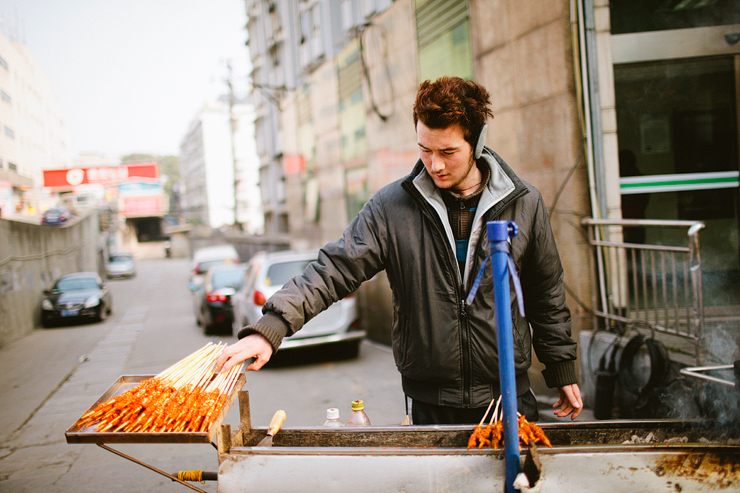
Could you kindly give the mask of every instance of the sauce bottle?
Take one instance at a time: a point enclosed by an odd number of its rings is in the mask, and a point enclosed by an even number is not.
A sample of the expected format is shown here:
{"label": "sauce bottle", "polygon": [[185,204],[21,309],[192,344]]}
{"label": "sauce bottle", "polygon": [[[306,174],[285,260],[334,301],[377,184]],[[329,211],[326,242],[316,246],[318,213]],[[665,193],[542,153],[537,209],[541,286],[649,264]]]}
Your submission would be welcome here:
{"label": "sauce bottle", "polygon": [[364,404],[362,400],[354,400],[351,405],[353,411],[349,418],[347,422],[347,426],[370,426],[370,421],[367,415],[364,411]]}

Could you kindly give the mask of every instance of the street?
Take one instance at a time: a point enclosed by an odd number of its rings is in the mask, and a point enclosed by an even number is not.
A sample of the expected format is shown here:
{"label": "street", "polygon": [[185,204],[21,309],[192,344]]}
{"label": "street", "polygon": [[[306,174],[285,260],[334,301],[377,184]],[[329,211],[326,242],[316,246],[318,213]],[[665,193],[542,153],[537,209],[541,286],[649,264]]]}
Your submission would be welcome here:
{"label": "street", "polygon": [[[105,322],[41,329],[0,349],[0,373],[4,376],[0,390],[0,492],[118,492],[141,491],[157,492],[188,491],[185,487],[93,444],[66,444],[64,433],[87,408],[121,375],[154,375],[202,347],[210,340],[236,341],[231,335],[208,336],[196,325],[187,284],[190,264],[188,259],[138,258],[137,263],[138,274],[134,279],[107,281],[113,293],[113,315]],[[288,415],[283,427],[322,426],[328,407],[338,407],[343,422],[349,417],[351,400],[362,399],[373,425],[395,425],[401,422],[405,414],[400,379],[389,348],[365,341],[358,359],[338,361],[326,356],[283,353],[260,372],[248,374],[244,389],[249,391],[253,427],[266,427],[275,410],[284,409]],[[217,471],[218,465],[216,449],[209,444],[112,444],[112,448],[169,473],[185,470]],[[238,409],[235,403],[224,421],[234,427],[238,422]],[[197,487],[216,492],[215,481]]]}

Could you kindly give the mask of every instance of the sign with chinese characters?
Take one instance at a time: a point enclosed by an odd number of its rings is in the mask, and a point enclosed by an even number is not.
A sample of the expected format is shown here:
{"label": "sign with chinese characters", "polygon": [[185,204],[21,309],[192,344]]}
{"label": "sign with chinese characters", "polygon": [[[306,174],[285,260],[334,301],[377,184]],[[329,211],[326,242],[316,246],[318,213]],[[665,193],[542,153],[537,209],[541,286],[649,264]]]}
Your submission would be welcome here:
{"label": "sign with chinese characters", "polygon": [[135,181],[130,181],[118,185],[119,209],[124,216],[129,217],[137,217],[158,216],[162,216],[162,199],[163,191],[162,186],[158,183],[151,183]]}
{"label": "sign with chinese characters", "polygon": [[133,179],[139,181],[143,179],[158,180],[158,162],[144,162],[140,163],[123,164],[119,166],[108,166],[51,170],[43,170],[44,187],[55,188],[66,188],[89,184],[115,184]]}

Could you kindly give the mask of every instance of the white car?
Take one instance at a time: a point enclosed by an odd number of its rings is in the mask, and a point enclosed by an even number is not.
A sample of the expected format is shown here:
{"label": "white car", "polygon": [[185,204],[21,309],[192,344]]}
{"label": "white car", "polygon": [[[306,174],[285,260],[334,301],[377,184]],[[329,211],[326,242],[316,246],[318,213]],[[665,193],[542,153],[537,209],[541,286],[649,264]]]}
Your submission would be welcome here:
{"label": "white car", "polygon": [[[234,311],[233,334],[236,335],[244,326],[256,323],[262,317],[262,308],[266,301],[290,279],[302,273],[308,264],[317,259],[317,252],[302,253],[289,251],[269,253],[262,252],[255,254],[249,262],[240,288],[232,297]],[[343,356],[350,358],[358,355],[361,342],[367,333],[361,330],[356,300],[354,293],[332,305],[310,321],[294,335],[283,340],[280,350],[326,344],[335,344]]]}
{"label": "white car", "polygon": [[105,264],[105,269],[106,277],[110,279],[114,278],[135,277],[136,273],[136,267],[134,257],[131,252],[123,251],[118,251],[110,254]]}

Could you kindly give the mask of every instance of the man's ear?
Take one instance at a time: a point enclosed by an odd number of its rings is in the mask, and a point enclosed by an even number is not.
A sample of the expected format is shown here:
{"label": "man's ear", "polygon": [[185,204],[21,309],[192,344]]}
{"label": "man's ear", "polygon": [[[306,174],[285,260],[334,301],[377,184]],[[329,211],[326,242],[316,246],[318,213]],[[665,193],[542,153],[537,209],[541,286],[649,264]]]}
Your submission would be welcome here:
{"label": "man's ear", "polygon": [[474,153],[474,158],[476,159],[480,158],[485,143],[487,131],[487,124],[484,124],[479,135],[475,148]]}

